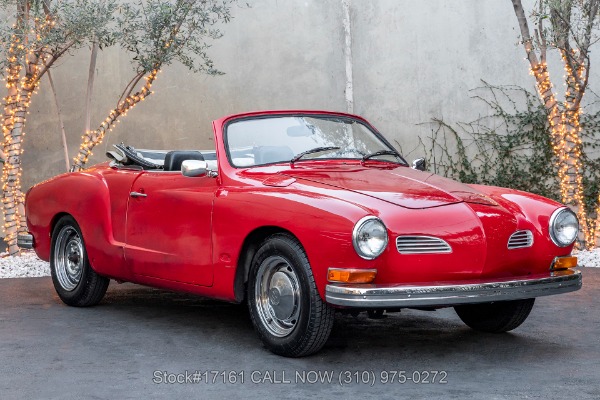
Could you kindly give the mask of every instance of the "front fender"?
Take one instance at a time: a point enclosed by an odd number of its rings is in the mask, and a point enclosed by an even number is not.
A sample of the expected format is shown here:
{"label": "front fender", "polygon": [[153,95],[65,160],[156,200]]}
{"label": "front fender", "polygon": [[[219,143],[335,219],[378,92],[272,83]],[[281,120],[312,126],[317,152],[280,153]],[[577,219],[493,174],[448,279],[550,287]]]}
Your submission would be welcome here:
{"label": "front fender", "polygon": [[319,292],[324,300],[327,281],[327,271],[329,267],[358,268],[371,268],[372,262],[361,258],[356,254],[352,244],[352,230],[357,220],[372,213],[369,209],[321,192],[316,194],[313,185],[307,185],[297,182],[288,187],[250,187],[230,188],[217,192],[214,205],[213,222],[213,256],[215,271],[214,289],[218,293],[222,293],[226,298],[234,299],[234,277],[245,239],[252,231],[267,226],[277,227],[290,232],[300,241],[308,257]]}
{"label": "front fender", "polygon": [[501,206],[515,214],[519,220],[526,220],[530,226],[534,228],[535,241],[536,245],[534,247],[539,256],[551,259],[556,256],[562,256],[570,254],[575,244],[565,247],[560,247],[554,244],[550,238],[549,229],[549,221],[552,214],[555,210],[565,206],[556,201],[534,194],[517,190],[492,186],[478,185],[469,185],[474,188],[488,195],[500,204]]}

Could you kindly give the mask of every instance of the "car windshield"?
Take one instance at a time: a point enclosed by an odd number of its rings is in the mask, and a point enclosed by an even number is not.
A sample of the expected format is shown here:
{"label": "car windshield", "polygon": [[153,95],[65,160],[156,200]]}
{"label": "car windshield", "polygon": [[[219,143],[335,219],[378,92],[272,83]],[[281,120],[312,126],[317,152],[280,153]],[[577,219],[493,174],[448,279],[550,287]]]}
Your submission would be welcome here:
{"label": "car windshield", "polygon": [[[229,159],[234,167],[245,167],[292,161],[297,162],[314,159],[361,159],[374,153],[383,151],[396,152],[367,126],[361,122],[347,117],[321,116],[308,116],[277,116],[238,120],[227,125],[225,138]],[[398,154],[381,154],[369,159],[405,164],[406,162]]]}

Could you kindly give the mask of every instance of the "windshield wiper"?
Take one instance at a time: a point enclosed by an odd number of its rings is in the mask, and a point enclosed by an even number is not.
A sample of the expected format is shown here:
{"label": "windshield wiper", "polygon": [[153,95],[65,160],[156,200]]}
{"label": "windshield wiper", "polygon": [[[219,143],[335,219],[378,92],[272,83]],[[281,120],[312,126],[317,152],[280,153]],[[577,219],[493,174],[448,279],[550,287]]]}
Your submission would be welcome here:
{"label": "windshield wiper", "polygon": [[321,152],[333,150],[339,150],[340,148],[341,147],[331,146],[329,147],[317,147],[300,153],[290,160],[290,163],[293,164],[300,159],[306,155]]}
{"label": "windshield wiper", "polygon": [[365,155],[362,159],[361,162],[363,162],[373,157],[375,157],[385,155],[392,155],[397,157],[401,160],[404,161],[398,152],[391,150],[382,150],[369,154]]}

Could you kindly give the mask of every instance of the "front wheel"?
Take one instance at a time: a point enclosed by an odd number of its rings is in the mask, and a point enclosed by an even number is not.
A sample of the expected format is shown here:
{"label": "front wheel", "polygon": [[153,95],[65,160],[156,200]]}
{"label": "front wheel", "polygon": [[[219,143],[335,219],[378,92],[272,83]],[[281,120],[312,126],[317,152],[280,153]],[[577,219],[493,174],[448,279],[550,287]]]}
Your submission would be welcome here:
{"label": "front wheel", "polygon": [[506,301],[458,306],[454,307],[456,312],[462,321],[468,326],[475,330],[484,332],[499,333],[510,331],[520,326],[528,317],[533,307],[535,299],[530,299]]}
{"label": "front wheel", "polygon": [[56,292],[64,303],[71,306],[83,307],[95,305],[101,301],[109,285],[109,279],[99,275],[91,268],[80,229],[76,221],[70,216],[65,216],[58,221],[53,231],[51,245],[50,265],[52,279]]}
{"label": "front wheel", "polygon": [[285,234],[276,234],[266,239],[253,258],[248,283],[248,304],[253,324],[260,338],[268,349],[276,354],[288,357],[299,357],[312,354],[321,349],[329,337],[334,319],[334,309],[322,300],[317,290],[309,263],[303,248],[295,238]]}

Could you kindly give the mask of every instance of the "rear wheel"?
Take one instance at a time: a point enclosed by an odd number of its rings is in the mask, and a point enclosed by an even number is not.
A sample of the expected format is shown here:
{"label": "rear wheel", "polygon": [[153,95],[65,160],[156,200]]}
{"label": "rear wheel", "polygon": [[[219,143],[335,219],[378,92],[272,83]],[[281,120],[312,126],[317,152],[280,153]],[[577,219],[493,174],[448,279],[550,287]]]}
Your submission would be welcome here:
{"label": "rear wheel", "polygon": [[70,215],[60,218],[53,231],[51,245],[50,265],[52,278],[55,289],[62,301],[68,305],[82,307],[95,305],[101,301],[109,285],[109,279],[98,275],[90,266],[80,228],[74,219]]}
{"label": "rear wheel", "polygon": [[455,306],[455,311],[463,322],[472,329],[484,332],[499,333],[510,331],[520,326],[528,317],[534,305],[535,299],[523,299],[525,300],[504,301],[500,302]]}
{"label": "rear wheel", "polygon": [[254,256],[250,272],[248,286],[248,304],[253,324],[260,338],[268,349],[276,354],[289,357],[300,357],[314,353],[321,349],[330,335],[334,318],[334,309],[322,300],[317,290],[307,257],[299,242],[294,238],[285,234],[274,234],[265,241]]}

